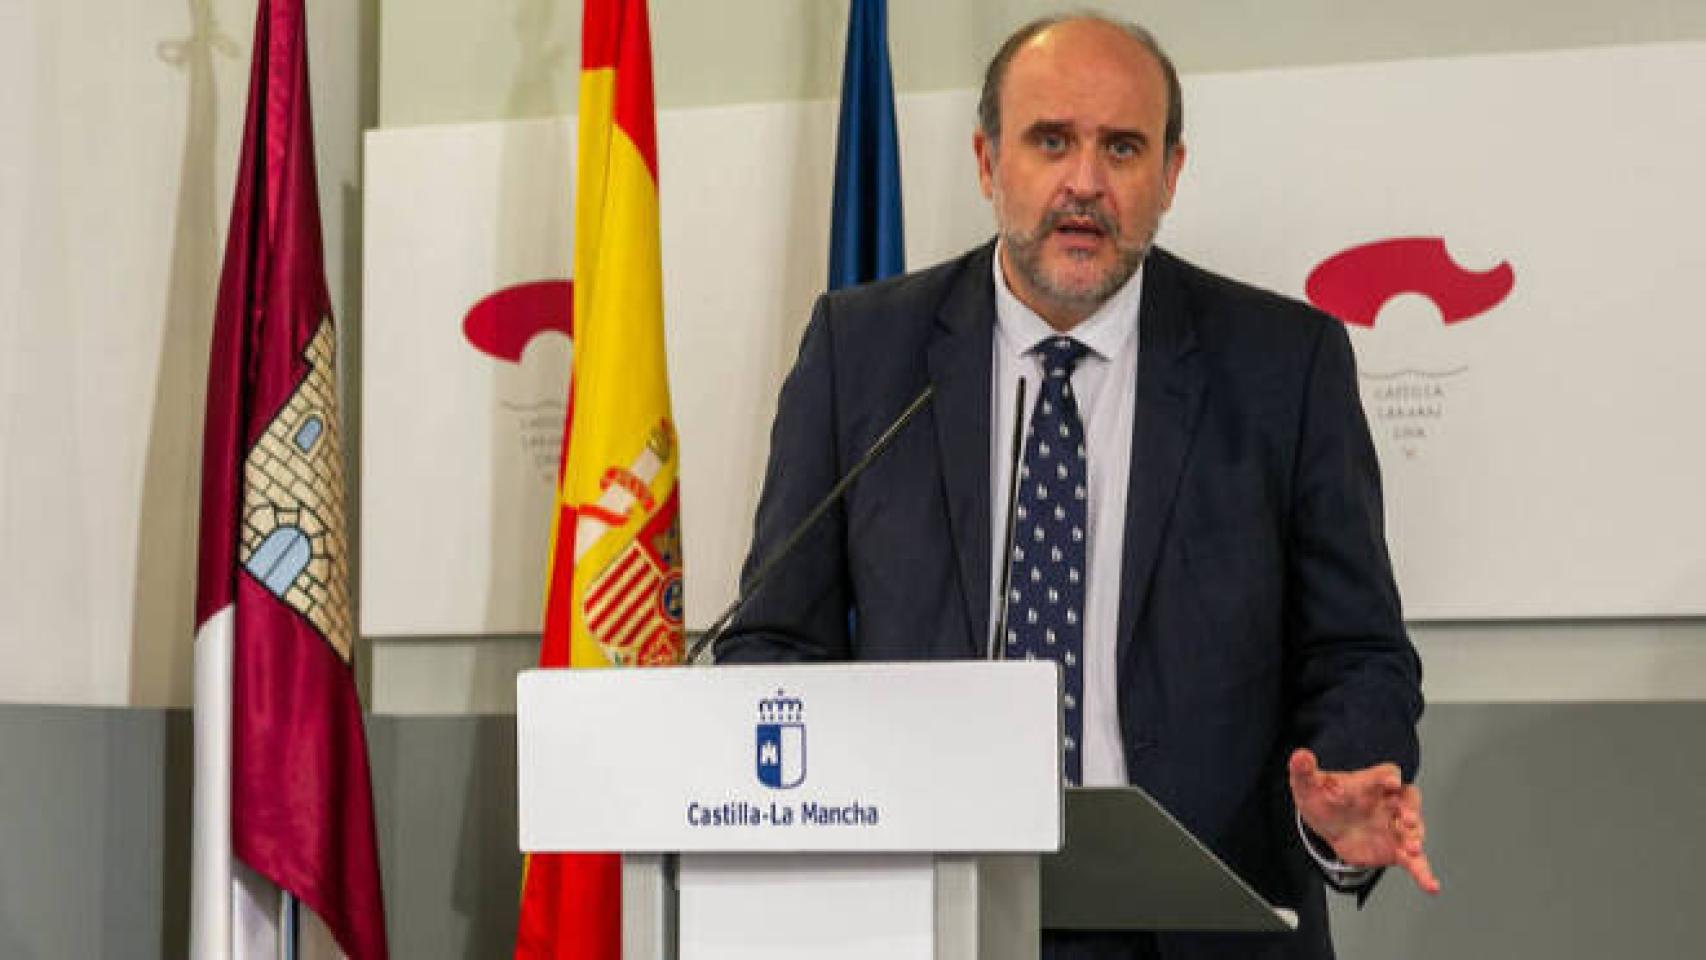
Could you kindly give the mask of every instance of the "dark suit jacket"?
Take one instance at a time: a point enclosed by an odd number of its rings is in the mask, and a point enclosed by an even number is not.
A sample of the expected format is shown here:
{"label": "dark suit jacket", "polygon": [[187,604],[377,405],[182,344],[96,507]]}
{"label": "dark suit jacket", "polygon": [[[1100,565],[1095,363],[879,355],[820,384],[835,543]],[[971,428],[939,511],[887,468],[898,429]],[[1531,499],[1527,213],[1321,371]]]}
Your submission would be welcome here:
{"label": "dark suit jacket", "polygon": [[[1289,938],[1162,936],[1159,953],[1168,957],[1331,957],[1321,878],[1297,837],[1284,767],[1291,749],[1309,745],[1330,770],[1394,761],[1412,778],[1418,761],[1419,663],[1405,631],[1384,541],[1378,467],[1360,404],[1349,342],[1338,322],[1304,305],[1212,275],[1157,249],[1146,260],[1139,326],[1139,373],[1121,581],[1118,650],[1122,745],[1131,782],[1144,788],[1271,901],[1299,909],[1302,928]],[[717,651],[718,661],[954,659],[981,656],[987,635],[991,568],[990,438],[994,299],[989,246],[923,272],[821,297],[781,394],[747,577],[927,383],[935,386],[935,399],[756,594]]]}

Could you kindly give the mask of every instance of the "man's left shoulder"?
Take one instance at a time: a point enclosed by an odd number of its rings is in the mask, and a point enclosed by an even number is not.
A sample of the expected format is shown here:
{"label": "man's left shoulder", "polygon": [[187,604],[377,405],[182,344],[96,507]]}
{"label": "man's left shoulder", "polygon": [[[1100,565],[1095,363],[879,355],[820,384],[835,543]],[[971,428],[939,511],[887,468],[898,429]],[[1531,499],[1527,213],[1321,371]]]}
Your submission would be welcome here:
{"label": "man's left shoulder", "polygon": [[1152,253],[1149,268],[1158,271],[1157,280],[1172,284],[1204,343],[1211,347],[1235,348],[1243,346],[1271,349],[1288,346],[1308,350],[1318,343],[1320,337],[1341,327],[1340,323],[1326,313],[1303,301],[1203,268],[1157,247]]}

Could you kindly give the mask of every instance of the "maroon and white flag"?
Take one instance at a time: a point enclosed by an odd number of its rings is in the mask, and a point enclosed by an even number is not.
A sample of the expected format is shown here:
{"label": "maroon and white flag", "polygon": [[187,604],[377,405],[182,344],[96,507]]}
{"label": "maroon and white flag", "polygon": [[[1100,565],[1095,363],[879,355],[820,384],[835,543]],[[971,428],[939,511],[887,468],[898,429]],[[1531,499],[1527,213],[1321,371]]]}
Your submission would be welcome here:
{"label": "maroon and white flag", "polygon": [[192,954],[197,957],[244,957],[272,949],[278,892],[291,894],[323,923],[345,955],[362,960],[388,955],[363,718],[350,665],[355,623],[350,595],[344,471],[337,403],[334,333],[323,266],[302,0],[260,0],[245,129],[214,324],[205,426],[195,661],[195,822],[192,894]]}

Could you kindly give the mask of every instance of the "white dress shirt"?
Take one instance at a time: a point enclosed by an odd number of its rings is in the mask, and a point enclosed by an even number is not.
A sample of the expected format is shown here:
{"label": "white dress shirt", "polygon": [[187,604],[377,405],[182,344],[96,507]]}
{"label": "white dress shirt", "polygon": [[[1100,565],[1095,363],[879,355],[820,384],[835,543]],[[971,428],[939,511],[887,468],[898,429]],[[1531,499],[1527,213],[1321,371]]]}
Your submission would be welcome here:
{"label": "white dress shirt", "polygon": [[[1088,536],[1083,629],[1082,784],[1086,786],[1126,785],[1127,779],[1119,721],[1116,655],[1123,543],[1137,376],[1137,328],[1143,271],[1141,267],[1112,297],[1068,334],[1089,349],[1070,377],[1086,439]],[[1012,448],[1012,428],[1018,380],[1027,380],[1026,433],[1043,374],[1040,356],[1032,351],[1039,343],[1060,334],[1018,299],[1006,285],[999,248],[992,259],[996,306],[992,385],[991,474],[992,570],[990,628],[992,638],[1001,611],[1001,575],[1007,563],[1006,528]]]}

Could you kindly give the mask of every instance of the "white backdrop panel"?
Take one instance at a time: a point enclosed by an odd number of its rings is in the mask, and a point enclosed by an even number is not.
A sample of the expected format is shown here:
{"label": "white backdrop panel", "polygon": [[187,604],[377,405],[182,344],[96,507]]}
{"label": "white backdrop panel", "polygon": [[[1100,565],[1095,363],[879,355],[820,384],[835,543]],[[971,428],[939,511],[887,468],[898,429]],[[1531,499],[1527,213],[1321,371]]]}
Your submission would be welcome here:
{"label": "white backdrop panel", "polygon": [[1168,235],[1173,246],[1236,276],[1300,297],[1313,266],[1344,248],[1391,237],[1442,236],[1459,265],[1478,272],[1508,261],[1515,275],[1509,297],[1482,315],[1448,326],[1428,298],[1408,294],[1389,301],[1373,328],[1352,327],[1369,413],[1385,473],[1390,539],[1409,617],[1423,619],[1677,615],[1706,613],[1706,509],[1706,434],[1697,424],[1699,368],[1706,352],[1698,285],[1706,270],[1706,192],[1699,185],[1706,158],[1706,44],[1693,43],[1196,77],[1190,86],[1189,135],[1193,151]]}

